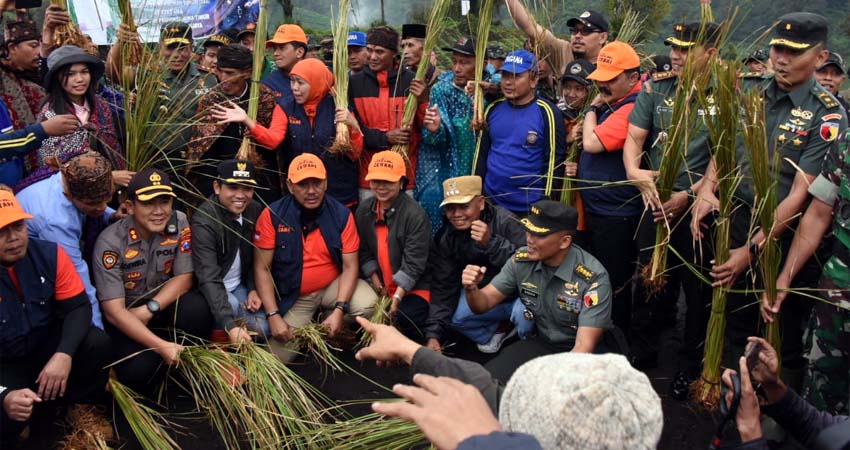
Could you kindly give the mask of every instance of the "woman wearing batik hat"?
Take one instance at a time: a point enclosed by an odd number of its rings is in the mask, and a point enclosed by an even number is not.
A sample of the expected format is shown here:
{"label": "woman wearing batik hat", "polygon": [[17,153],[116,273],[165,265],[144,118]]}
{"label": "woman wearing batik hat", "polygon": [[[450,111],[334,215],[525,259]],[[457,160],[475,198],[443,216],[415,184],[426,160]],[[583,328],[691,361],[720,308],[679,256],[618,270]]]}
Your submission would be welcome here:
{"label": "woman wearing batik hat", "polygon": [[44,84],[47,94],[37,119],[40,122],[62,114],[74,114],[80,122],[80,127],[73,133],[63,136],[50,137],[44,140],[37,154],[37,168],[46,167],[48,160],[55,158],[64,162],[69,156],[81,153],[88,149],[93,150],[107,158],[113,167],[113,181],[120,186],[126,186],[132,176],[131,172],[125,171],[126,163],[111,109],[108,103],[101,97],[97,95],[97,82],[104,74],[104,63],[99,59],[74,46],[67,45],[54,50],[47,59],[48,69]]}
{"label": "woman wearing batik hat", "polygon": [[410,196],[402,192],[406,182],[406,164],[401,154],[393,151],[381,151],[372,156],[365,179],[369,184],[373,196],[364,200],[358,207],[355,217],[361,242],[359,260],[363,274],[369,278],[373,286],[380,294],[392,296],[391,313],[395,318],[401,332],[410,338],[420,342],[424,341],[425,324],[429,314],[430,296],[429,278],[426,271],[431,235],[430,220],[425,210]]}
{"label": "woman wearing batik hat", "polygon": [[[285,114],[287,123],[282,144],[280,148],[282,162],[281,167],[288,167],[290,161],[301,153],[313,153],[320,157],[328,172],[328,193],[337,200],[350,208],[356,206],[358,199],[358,178],[359,160],[363,145],[363,137],[358,124],[352,113],[344,109],[337,110],[331,91],[334,84],[333,75],[322,61],[311,58],[298,61],[289,73],[292,83],[293,98],[281,101],[279,105]],[[258,142],[264,145],[269,133],[266,128],[253,123],[238,105],[226,105],[218,104],[213,106],[213,116],[223,122],[241,122],[247,125]],[[345,122],[348,126],[352,150],[341,153],[327,151],[334,145],[337,122]]]}

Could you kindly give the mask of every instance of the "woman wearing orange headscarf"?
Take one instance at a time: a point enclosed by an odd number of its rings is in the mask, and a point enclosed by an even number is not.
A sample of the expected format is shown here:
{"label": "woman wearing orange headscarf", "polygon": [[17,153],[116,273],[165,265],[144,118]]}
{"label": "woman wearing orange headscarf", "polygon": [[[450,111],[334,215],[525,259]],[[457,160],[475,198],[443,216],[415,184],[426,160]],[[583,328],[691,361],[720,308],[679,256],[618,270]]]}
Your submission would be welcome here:
{"label": "woman wearing orange headscarf", "polygon": [[[353,114],[344,109],[336,109],[331,90],[334,83],[333,75],[319,59],[310,58],[298,62],[290,72],[293,99],[276,99],[287,118],[287,124],[283,141],[279,149],[282,158],[281,167],[288,167],[290,161],[299,154],[308,152],[318,155],[322,160],[328,172],[328,194],[352,209],[358,202],[358,162],[363,146],[363,137],[359,126]],[[341,154],[328,151],[336,138],[336,122],[344,122],[349,126],[352,150]],[[217,110],[222,119],[240,117],[245,113],[239,108],[227,108],[218,105]]]}

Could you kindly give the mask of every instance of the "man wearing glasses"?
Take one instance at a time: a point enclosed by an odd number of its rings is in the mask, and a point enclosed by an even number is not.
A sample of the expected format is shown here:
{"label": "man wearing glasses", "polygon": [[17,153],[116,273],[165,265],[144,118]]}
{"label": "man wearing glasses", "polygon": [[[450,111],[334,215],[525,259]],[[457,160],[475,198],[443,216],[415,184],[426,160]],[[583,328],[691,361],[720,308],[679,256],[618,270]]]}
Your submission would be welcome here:
{"label": "man wearing glasses", "polygon": [[608,40],[609,23],[601,13],[588,9],[578,16],[570,19],[567,24],[570,28],[571,35],[569,40],[558,38],[549,30],[538,24],[528,12],[520,0],[506,0],[509,11],[516,25],[532,40],[539,39],[540,53],[548,55],[548,60],[558,77],[563,75],[567,65],[575,59],[583,58],[595,64],[599,53]]}

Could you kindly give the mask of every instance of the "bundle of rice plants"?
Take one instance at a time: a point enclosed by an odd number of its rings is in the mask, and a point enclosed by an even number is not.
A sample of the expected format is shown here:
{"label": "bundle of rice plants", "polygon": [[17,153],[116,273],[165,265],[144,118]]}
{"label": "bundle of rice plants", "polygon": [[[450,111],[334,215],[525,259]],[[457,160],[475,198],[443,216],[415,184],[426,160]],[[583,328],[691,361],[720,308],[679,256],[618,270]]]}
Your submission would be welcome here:
{"label": "bundle of rice plants", "polygon": [[[260,81],[265,60],[265,41],[262,39],[256,39],[254,43],[252,73],[247,113],[248,117],[252,119],[256,119],[259,107],[260,89]],[[243,139],[235,158],[246,160],[259,161],[253,142],[250,137],[246,135]],[[266,35],[267,31],[267,0],[260,0],[259,15],[257,21],[256,36],[261,37]]]}
{"label": "bundle of rice plants", "polygon": [[[331,28],[333,39],[333,66],[334,86],[333,91],[336,108],[347,110],[349,106],[348,99],[349,70],[348,65],[348,46],[347,42],[348,32],[348,16],[351,10],[350,0],[339,0],[338,12],[339,17],[336,21],[332,21]],[[327,150],[332,153],[344,153],[352,150],[348,125],[340,121],[336,126],[336,135],[333,145]]]}
{"label": "bundle of rice plants", "polygon": [[490,29],[492,24],[492,19],[494,8],[495,0],[482,0],[479,7],[478,24],[476,36],[475,63],[475,73],[473,101],[473,118],[472,123],[474,127],[484,126],[485,120],[484,94],[481,85],[483,78]]}
{"label": "bundle of rice plants", "polygon": [[312,322],[310,324],[296,329],[294,335],[301,348],[305,348],[314,355],[315,358],[334,371],[343,372],[343,364],[337,357],[334,351],[340,350],[329,345],[326,339],[328,335],[328,330],[320,324]]}
{"label": "bundle of rice plants", "polygon": [[141,403],[142,399],[139,395],[113,378],[109,379],[109,387],[116,404],[123,414],[141,447],[146,450],[159,450],[180,449],[180,447],[166,431],[164,427],[175,427],[169,422],[160,413]]}
{"label": "bundle of rice plants", "polygon": [[700,11],[701,21],[706,22],[713,22],[714,18],[712,9],[711,4],[711,0],[700,0]]}
{"label": "bundle of rice plants", "polygon": [[[431,8],[426,29],[426,36],[423,43],[423,56],[417,68],[415,75],[415,80],[425,81],[429,67],[428,58],[434,50],[446,24],[445,18],[451,5],[451,0],[435,0]],[[401,128],[409,128],[412,124],[418,108],[418,99],[410,92],[405,101],[404,109],[402,119]],[[407,155],[409,144],[396,144],[390,149],[403,155]]]}
{"label": "bundle of rice plants", "polygon": [[416,425],[399,418],[389,418],[379,414],[373,413],[367,415],[327,425],[322,429],[322,433],[327,436],[331,444],[328,448],[337,449],[364,450],[380,449],[385,450],[406,450],[414,448],[431,448],[428,440]]}
{"label": "bundle of rice plants", "polygon": [[[65,45],[72,45],[82,48],[86,48],[88,45],[88,41],[73,20],[68,23],[69,24],[57,26],[54,30],[53,37],[53,46],[58,47]],[[51,0],[51,5],[57,5],[67,12],[68,8],[67,0]]]}
{"label": "bundle of rice plants", "polygon": [[[369,319],[371,323],[387,325],[392,324],[392,318],[389,312],[392,302],[392,298],[386,295],[379,297],[374,306],[374,311],[372,315]],[[368,346],[372,340],[372,335],[364,330],[360,340],[358,346],[362,348]]]}
{"label": "bundle of rice plants", "polygon": [[[121,51],[128,66],[138,66],[141,59],[142,47],[139,42],[127,43],[122,43]],[[117,2],[122,22],[129,27],[131,31],[136,32],[137,30],[133,14],[130,0],[116,0]]]}

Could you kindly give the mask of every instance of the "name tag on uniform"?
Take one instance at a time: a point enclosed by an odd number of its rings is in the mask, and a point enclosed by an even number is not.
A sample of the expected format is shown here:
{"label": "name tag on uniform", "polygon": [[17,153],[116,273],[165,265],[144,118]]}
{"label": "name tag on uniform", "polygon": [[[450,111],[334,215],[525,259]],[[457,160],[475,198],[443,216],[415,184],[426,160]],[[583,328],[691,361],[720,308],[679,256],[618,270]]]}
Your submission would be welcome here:
{"label": "name tag on uniform", "polygon": [[520,289],[520,293],[522,297],[523,296],[534,298],[538,298],[539,294],[535,291],[534,291],[524,287]]}

